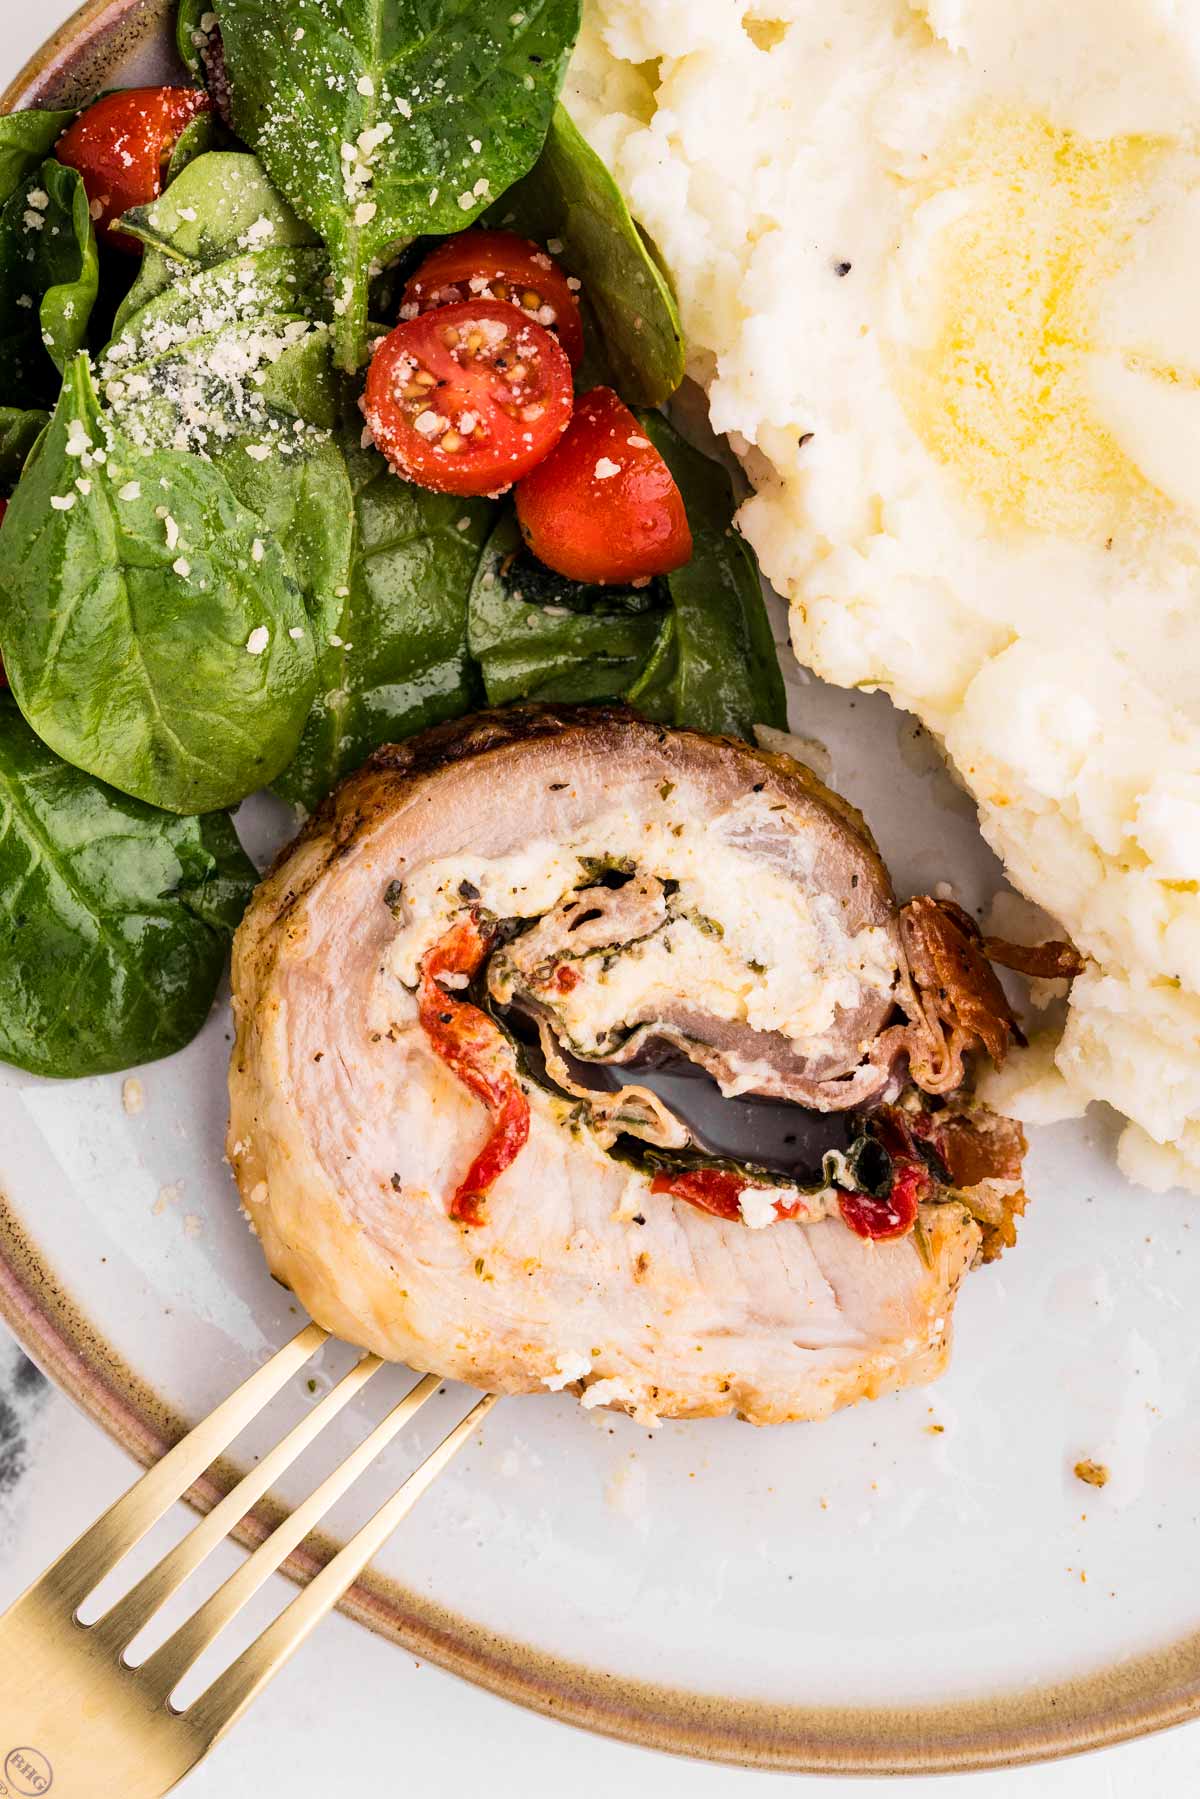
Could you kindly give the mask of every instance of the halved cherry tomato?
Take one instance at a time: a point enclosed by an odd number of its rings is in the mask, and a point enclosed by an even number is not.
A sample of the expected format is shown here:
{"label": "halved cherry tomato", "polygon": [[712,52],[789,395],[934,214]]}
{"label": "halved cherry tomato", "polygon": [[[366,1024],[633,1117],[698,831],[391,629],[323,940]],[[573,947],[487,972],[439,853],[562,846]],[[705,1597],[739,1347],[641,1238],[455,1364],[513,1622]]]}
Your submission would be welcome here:
{"label": "halved cherry tomato", "polygon": [[491,945],[493,932],[471,915],[455,924],[430,950],[421,963],[418,1008],[420,1021],[436,1054],[488,1110],[492,1130],[452,1197],[448,1215],[458,1222],[474,1226],[484,1223],[483,1200],[492,1184],[512,1162],[528,1140],[530,1121],[529,1104],[514,1071],[512,1051],[500,1029],[484,1012],[441,985],[441,977],[471,976],[478,970]]}
{"label": "halved cherry tomato", "polygon": [[[729,1220],[740,1220],[742,1216],[740,1201],[742,1193],[758,1185],[732,1170],[710,1167],[659,1173],[651,1181],[651,1193],[667,1193],[687,1201],[702,1210]],[[776,1217],[782,1220],[794,1219],[804,1208],[801,1200],[792,1205],[775,1201]]]}
{"label": "halved cherry tomato", "polygon": [[590,583],[628,582],[666,573],[686,563],[692,555],[692,539],[682,498],[669,469],[632,414],[610,388],[599,387],[578,400],[570,426],[552,453],[517,486],[516,505],[521,530],[531,551],[545,564],[568,577]]}
{"label": "halved cherry tomato", "polygon": [[583,360],[584,340],[578,300],[568,278],[545,250],[512,232],[474,228],[444,240],[420,266],[404,288],[400,316],[404,318],[464,300],[491,299],[515,305],[529,317],[557,335],[574,369]]}
{"label": "halved cherry tomato", "polygon": [[465,496],[492,493],[517,480],[547,456],[570,421],[574,397],[569,360],[555,337],[508,304],[486,300],[456,303],[399,323],[375,351],[368,374],[362,407],[375,442],[398,473],[426,489]]}
{"label": "halved cherry tomato", "polygon": [[54,151],[58,161],[79,171],[98,227],[111,245],[139,254],[142,246],[134,237],[114,229],[111,222],[135,206],[147,204],[160,195],[166,162],[187,123],[210,108],[209,94],[199,88],[156,87],[126,90],[109,94],[88,107],[62,134]]}

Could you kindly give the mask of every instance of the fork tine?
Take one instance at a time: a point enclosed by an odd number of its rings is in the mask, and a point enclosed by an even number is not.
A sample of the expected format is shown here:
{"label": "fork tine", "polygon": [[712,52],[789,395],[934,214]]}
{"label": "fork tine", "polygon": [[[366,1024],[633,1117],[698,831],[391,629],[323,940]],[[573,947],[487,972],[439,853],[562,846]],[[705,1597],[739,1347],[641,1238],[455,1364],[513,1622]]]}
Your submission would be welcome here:
{"label": "fork tine", "polygon": [[343,1462],[176,1631],[136,1669],[139,1677],[156,1696],[165,1700],[194,1663],[255,1592],[321,1520],[329,1509],[437,1390],[440,1377],[425,1375]]}
{"label": "fork tine", "polygon": [[346,1591],[496,1403],[497,1394],[483,1397],[375,1514],[311,1582],[183,1714],[189,1724],[216,1743]]}
{"label": "fork tine", "polygon": [[309,1324],[164,1456],[52,1565],[43,1578],[73,1610],[144,1536],[226,1448],[233,1438],[255,1417],[328,1338],[329,1333],[317,1324]]}
{"label": "fork tine", "polygon": [[124,1596],[90,1627],[98,1640],[115,1652],[125,1648],[168,1599],[383,1365],[377,1356],[367,1355],[312,1409],[275,1448],[243,1476],[236,1486]]}

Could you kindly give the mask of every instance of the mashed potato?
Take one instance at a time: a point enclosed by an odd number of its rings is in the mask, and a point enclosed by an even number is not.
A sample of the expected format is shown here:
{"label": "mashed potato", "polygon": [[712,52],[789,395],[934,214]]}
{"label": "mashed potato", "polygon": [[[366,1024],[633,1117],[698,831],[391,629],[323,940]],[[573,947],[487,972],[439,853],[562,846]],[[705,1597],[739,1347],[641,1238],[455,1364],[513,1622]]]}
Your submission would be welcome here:
{"label": "mashed potato", "polygon": [[593,0],[567,98],[665,256],[679,289],[694,373],[707,387],[714,427],[730,434],[755,487],[740,522],[790,609],[798,657],[836,683],[884,688],[939,736],[978,801],[983,829],[1021,890],[1060,920],[1094,965],[1076,984],[1062,1040],[1007,1078],[1006,1101],[1034,1117],[1061,1116],[1099,1097],[1128,1115],[1120,1161],[1134,1180],[1200,1189],[1200,84],[1200,8],[1157,0]]}

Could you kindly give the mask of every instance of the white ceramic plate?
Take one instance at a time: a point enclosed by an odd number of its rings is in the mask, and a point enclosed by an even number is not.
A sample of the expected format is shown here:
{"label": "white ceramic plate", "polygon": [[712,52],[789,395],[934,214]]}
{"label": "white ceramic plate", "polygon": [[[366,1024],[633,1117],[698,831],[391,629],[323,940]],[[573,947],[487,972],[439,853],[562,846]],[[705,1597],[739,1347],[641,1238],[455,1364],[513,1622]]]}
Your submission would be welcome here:
{"label": "white ceramic plate", "polygon": [[[1130,1735],[1200,1710],[1200,1603],[1193,1582],[1200,1356],[1190,1303],[1200,1250],[1188,1201],[1132,1192],[1114,1170],[1111,1121],[1097,1109],[1086,1123],[1036,1131],[1027,1170],[1032,1202],[1017,1250],[964,1284],[952,1372],[939,1385],[859,1407],[820,1426],[757,1431],[731,1421],[666,1425],[652,1436],[626,1419],[582,1412],[568,1395],[507,1401],[380,1558],[378,1575],[355,1591],[352,1610],[414,1649],[517,1699],[615,1734],[688,1752],[794,1768],[913,1771],[1035,1758]],[[129,1111],[120,1076],[62,1085],[0,1070],[0,1309],[39,1360],[144,1457],[214,1404],[299,1326],[295,1304],[266,1274],[222,1156],[229,1018],[222,1001],[198,1041],[176,1058],[141,1071],[142,1109]],[[794,673],[792,727],[827,746],[830,781],[867,813],[901,892],[949,880],[969,907],[984,905],[1001,884],[999,870],[929,741],[883,699],[836,691]],[[164,8],[153,0],[106,0],[80,14],[61,47],[10,93],[56,94],[79,44],[91,44],[88,68],[128,69],[135,38],[141,72],[162,55]],[[356,1439],[410,1376],[382,1375],[278,1497],[287,1504]],[[422,1418],[331,1527],[343,1533],[439,1435],[447,1414]],[[257,800],[238,817],[249,847],[263,855],[287,827],[282,809]],[[302,1379],[259,1438],[235,1447],[242,1462],[315,1394]],[[1100,1493],[1071,1472],[1081,1456],[1108,1463],[1112,1480]],[[350,1352],[329,1350],[315,1376],[319,1392]]]}

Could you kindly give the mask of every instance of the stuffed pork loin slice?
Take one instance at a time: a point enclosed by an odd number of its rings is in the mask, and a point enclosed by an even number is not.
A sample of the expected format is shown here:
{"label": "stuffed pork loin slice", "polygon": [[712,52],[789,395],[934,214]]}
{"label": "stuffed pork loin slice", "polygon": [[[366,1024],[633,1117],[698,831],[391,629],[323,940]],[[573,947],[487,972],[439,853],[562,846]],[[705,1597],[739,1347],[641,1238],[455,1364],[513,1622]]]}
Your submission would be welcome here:
{"label": "stuffed pork loin slice", "polygon": [[[945,1364],[955,1289],[989,1228],[1004,1235],[1019,1199],[1020,1132],[939,1099],[929,1114],[904,1073],[920,1045],[932,1067],[940,1025],[914,992],[890,881],[861,818],[790,758],[644,722],[616,709],[520,708],[463,721],[378,753],[328,800],[262,883],[235,941],[229,1158],[271,1269],[327,1328],[384,1356],[497,1392],[578,1385],[585,1404],[618,1406],[641,1418],[738,1413],[758,1423],[821,1417],[841,1405],[936,1375]],[[978,1205],[961,1204],[946,1163],[956,1135]],[[969,1041],[941,985],[941,1025]]]}

